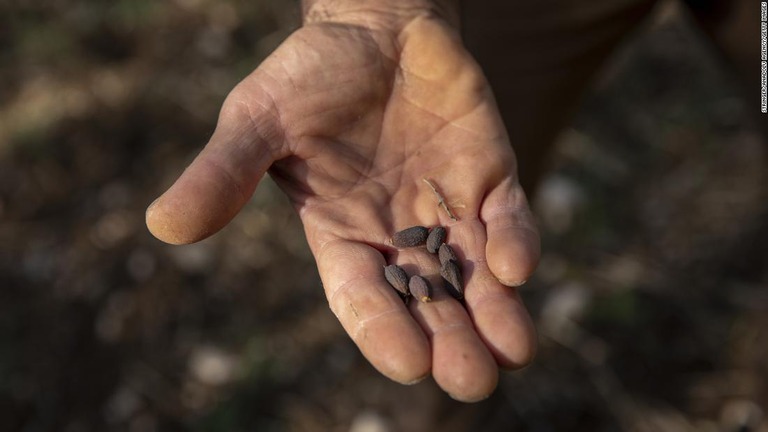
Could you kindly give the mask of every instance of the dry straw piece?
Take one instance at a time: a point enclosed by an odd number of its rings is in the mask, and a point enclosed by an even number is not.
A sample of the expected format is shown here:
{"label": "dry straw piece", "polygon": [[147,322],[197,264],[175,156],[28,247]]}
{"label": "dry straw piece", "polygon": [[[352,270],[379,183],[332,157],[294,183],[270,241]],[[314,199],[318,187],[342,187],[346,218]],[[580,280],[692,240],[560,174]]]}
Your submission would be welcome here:
{"label": "dry straw piece", "polygon": [[458,221],[458,219],[451,210],[447,204],[443,195],[439,192],[436,184],[430,179],[425,178],[421,180],[423,180],[430,188],[436,197],[438,201],[438,206],[444,209],[447,214],[450,218],[450,219],[454,221]]}

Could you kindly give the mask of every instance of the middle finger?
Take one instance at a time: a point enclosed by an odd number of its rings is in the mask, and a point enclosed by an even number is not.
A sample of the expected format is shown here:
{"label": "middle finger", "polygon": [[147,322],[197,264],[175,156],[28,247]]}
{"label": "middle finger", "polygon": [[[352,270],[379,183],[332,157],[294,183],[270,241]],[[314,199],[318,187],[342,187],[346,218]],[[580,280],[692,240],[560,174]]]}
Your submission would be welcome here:
{"label": "middle finger", "polygon": [[439,259],[422,248],[413,248],[400,251],[392,257],[392,261],[405,269],[409,276],[420,275],[426,278],[432,285],[432,301],[424,303],[412,298],[409,307],[414,317],[428,336],[432,350],[432,374],[438,385],[455,399],[466,401],[477,401],[488,397],[497,385],[498,377],[498,367],[493,357],[476,332],[469,316],[463,306],[443,289],[439,271]]}

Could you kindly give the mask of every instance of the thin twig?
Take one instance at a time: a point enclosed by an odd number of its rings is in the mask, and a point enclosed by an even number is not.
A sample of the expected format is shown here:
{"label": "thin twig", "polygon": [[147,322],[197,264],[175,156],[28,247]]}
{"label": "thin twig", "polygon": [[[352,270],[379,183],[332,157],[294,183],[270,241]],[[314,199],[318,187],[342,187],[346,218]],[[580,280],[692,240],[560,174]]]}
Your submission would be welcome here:
{"label": "thin twig", "polygon": [[442,207],[448,215],[452,221],[458,221],[457,217],[456,217],[448,206],[442,194],[438,191],[437,187],[430,179],[424,178],[423,180],[432,190],[438,200],[438,206]]}

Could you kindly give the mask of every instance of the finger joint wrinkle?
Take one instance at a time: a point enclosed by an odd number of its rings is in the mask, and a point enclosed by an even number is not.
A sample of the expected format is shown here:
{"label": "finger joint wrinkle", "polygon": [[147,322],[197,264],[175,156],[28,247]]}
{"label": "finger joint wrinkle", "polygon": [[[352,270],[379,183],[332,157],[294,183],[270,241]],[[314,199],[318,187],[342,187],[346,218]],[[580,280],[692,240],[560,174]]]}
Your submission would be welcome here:
{"label": "finger joint wrinkle", "polygon": [[388,309],[379,313],[375,315],[360,319],[361,318],[357,310],[351,302],[350,302],[349,306],[354,310],[355,315],[357,319],[355,327],[356,327],[352,335],[353,338],[356,342],[361,332],[365,331],[369,328],[371,323],[398,312],[397,308]]}
{"label": "finger joint wrinkle", "polygon": [[338,285],[333,291],[328,293],[328,297],[331,308],[335,303],[336,297],[341,293],[347,290],[351,285],[364,279],[366,277],[361,275],[359,276],[348,279],[344,282]]}
{"label": "finger joint wrinkle", "polygon": [[450,332],[469,329],[468,325],[464,323],[451,323],[439,327],[430,332],[430,338],[434,338],[439,335]]}

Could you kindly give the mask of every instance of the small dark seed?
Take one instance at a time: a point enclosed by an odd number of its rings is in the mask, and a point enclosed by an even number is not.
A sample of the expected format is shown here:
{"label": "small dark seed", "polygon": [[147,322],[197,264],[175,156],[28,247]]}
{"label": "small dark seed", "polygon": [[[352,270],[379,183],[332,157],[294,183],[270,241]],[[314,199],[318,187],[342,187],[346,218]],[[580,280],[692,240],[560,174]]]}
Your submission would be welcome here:
{"label": "small dark seed", "polygon": [[445,228],[441,226],[437,226],[431,230],[426,241],[427,250],[431,253],[437,253],[440,247],[445,241],[447,236],[447,232]]}
{"label": "small dark seed", "polygon": [[402,294],[407,295],[408,293],[408,277],[406,272],[400,267],[396,265],[389,265],[384,267],[384,271],[385,277],[389,284]]}
{"label": "small dark seed", "polygon": [[424,278],[415,274],[410,280],[409,284],[408,284],[411,295],[415,298],[424,303],[431,301],[431,287],[428,281]]}
{"label": "small dark seed", "polygon": [[463,299],[463,280],[460,269],[456,261],[449,260],[440,268],[440,274],[444,280],[446,289],[455,299]]}
{"label": "small dark seed", "polygon": [[439,259],[442,266],[444,266],[446,262],[451,261],[451,260],[458,263],[458,258],[454,251],[452,247],[445,243],[443,243],[439,248],[438,255],[439,253]]}
{"label": "small dark seed", "polygon": [[395,233],[392,237],[392,242],[395,247],[400,248],[405,248],[414,247],[422,245],[426,242],[429,233],[428,229],[422,226],[414,226]]}

